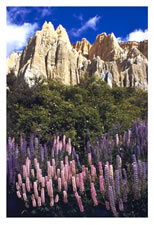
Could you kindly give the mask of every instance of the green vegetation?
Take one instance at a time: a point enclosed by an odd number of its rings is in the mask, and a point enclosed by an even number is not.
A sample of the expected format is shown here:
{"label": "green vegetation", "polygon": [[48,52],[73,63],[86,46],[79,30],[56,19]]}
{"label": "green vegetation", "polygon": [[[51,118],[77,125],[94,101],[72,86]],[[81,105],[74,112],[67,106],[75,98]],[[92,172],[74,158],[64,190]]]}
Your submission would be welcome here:
{"label": "green vegetation", "polygon": [[89,138],[94,142],[99,135],[102,135],[109,131],[112,132],[113,123],[117,128],[118,121],[120,124],[120,131],[122,132],[132,126],[132,121],[137,119],[139,117],[143,120],[147,118],[147,92],[139,89],[131,88],[122,88],[114,86],[112,89],[103,81],[99,79],[94,75],[90,77],[86,74],[79,85],[75,86],[66,86],[56,81],[50,80],[46,81],[47,85],[42,82],[36,82],[34,86],[30,88],[27,84],[9,74],[7,82],[9,89],[7,95],[7,118],[8,136],[14,136],[17,140],[22,132],[29,138],[29,135],[34,132],[40,136],[42,142],[48,141],[49,134],[53,135],[65,133],[66,136],[71,138],[73,145],[78,149],[83,149]]}

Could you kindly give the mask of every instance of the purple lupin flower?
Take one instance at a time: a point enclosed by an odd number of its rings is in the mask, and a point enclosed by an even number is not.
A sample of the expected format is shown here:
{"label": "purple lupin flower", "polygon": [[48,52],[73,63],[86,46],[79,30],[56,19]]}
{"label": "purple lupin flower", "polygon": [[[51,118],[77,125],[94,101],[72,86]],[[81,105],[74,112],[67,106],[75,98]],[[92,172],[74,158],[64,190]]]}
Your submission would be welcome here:
{"label": "purple lupin flower", "polygon": [[39,147],[39,141],[38,137],[35,137],[35,149],[38,149]]}
{"label": "purple lupin flower", "polygon": [[89,154],[91,152],[90,147],[90,141],[88,139],[87,144],[87,148]]}
{"label": "purple lupin flower", "polygon": [[141,153],[141,150],[139,145],[137,145],[136,149],[136,153],[137,157],[140,157]]}
{"label": "purple lupin flower", "polygon": [[42,163],[44,160],[44,149],[41,143],[40,146],[40,158]]}
{"label": "purple lupin flower", "polygon": [[120,170],[118,169],[119,170],[115,170],[115,188],[117,197],[120,198]]}
{"label": "purple lupin flower", "polygon": [[33,141],[34,137],[34,135],[33,133],[30,137],[30,151],[33,152],[34,150],[34,145]]}
{"label": "purple lupin flower", "polygon": [[133,162],[132,166],[133,164],[133,179],[134,177],[133,186],[134,198],[137,200],[139,197],[140,187],[139,186],[138,171],[138,167],[136,162]]}
{"label": "purple lupin flower", "polygon": [[112,125],[113,136],[113,140],[115,137],[115,132],[116,134],[115,129],[115,124]]}
{"label": "purple lupin flower", "polygon": [[132,162],[135,162],[136,164],[136,155],[134,153],[132,156]]}
{"label": "purple lupin flower", "polygon": [[44,144],[44,156],[47,160],[48,158],[48,151],[47,146],[48,145]]}
{"label": "purple lupin flower", "polygon": [[118,216],[118,215],[115,205],[114,197],[113,193],[112,186],[109,186],[108,188],[108,192],[109,200],[112,211],[114,215],[114,216]]}
{"label": "purple lupin flower", "polygon": [[118,134],[120,140],[120,123],[118,121]]}

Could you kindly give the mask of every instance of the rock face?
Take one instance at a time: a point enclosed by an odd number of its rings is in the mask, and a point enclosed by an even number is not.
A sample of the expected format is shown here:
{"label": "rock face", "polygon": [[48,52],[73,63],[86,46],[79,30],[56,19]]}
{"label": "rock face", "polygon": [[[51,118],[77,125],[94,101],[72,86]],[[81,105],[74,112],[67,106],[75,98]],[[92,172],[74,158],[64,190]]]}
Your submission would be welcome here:
{"label": "rock face", "polygon": [[84,57],[88,58],[89,52],[92,45],[91,45],[89,41],[88,42],[86,38],[82,38],[82,40],[80,41],[78,41],[74,44],[72,44],[73,48],[74,48],[78,51],[76,52],[80,52]]}
{"label": "rock face", "polygon": [[19,65],[21,54],[22,53],[14,52],[13,52],[7,60],[7,74],[12,73],[16,76],[18,75]]}
{"label": "rock face", "polygon": [[140,52],[141,50],[142,54],[148,58],[148,42],[149,41],[145,40],[141,42],[136,42],[132,41],[128,42],[123,42],[119,43],[120,47],[124,49],[125,48],[129,51],[134,48],[137,48]]}
{"label": "rock face", "polygon": [[79,83],[82,76],[88,71],[90,77],[95,73],[99,77],[107,82],[111,88],[113,81],[119,86],[125,87],[136,86],[147,90],[148,72],[148,64],[146,55],[147,47],[147,42],[132,45],[125,43],[118,43],[113,33],[109,34],[103,33],[97,36],[93,46],[85,38],[75,44],[71,45],[68,35],[65,29],[60,24],[55,31],[53,24],[45,22],[41,31],[37,31],[34,36],[30,38],[27,45],[21,54],[13,52],[7,62],[8,66],[8,73],[12,72],[16,76],[24,79],[29,85],[33,85],[35,78],[50,78],[58,80],[67,85],[74,85]]}

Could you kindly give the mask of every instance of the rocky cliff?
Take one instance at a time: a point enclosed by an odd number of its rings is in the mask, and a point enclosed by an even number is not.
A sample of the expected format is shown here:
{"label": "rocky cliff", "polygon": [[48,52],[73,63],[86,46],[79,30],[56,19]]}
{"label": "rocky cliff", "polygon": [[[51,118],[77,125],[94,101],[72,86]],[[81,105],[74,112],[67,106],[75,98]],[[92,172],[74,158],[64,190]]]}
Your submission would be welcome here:
{"label": "rocky cliff", "polygon": [[147,47],[147,42],[133,45],[121,43],[119,44],[113,33],[109,34],[103,33],[97,36],[93,46],[85,38],[75,44],[71,45],[68,35],[65,29],[60,24],[55,31],[53,24],[45,22],[41,31],[37,31],[34,36],[30,38],[27,45],[21,54],[13,52],[7,62],[8,67],[7,72],[8,73],[12,72],[16,77],[24,77],[22,78],[32,86],[35,78],[50,78],[58,80],[67,85],[74,85],[79,83],[82,76],[84,76],[85,72],[88,72],[90,77],[94,73],[104,80],[112,87],[113,80],[118,86],[127,87],[136,86],[147,90],[148,70],[147,53],[146,55]]}
{"label": "rocky cliff", "polygon": [[129,51],[134,48],[137,48],[140,52],[141,50],[142,54],[148,58],[148,42],[146,39],[145,41],[139,42],[131,41],[127,42],[123,42],[119,43],[120,47],[124,49],[125,48]]}

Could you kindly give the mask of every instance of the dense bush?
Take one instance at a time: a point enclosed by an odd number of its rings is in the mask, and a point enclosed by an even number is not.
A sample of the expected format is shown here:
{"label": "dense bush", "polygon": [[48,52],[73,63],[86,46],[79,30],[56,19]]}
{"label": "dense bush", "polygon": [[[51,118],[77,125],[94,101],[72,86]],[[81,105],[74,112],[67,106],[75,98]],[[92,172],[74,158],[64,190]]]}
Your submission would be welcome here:
{"label": "dense bush", "polygon": [[84,150],[84,146],[89,138],[95,142],[97,135],[102,135],[111,130],[114,123],[117,127],[118,121],[121,125],[120,133],[129,127],[131,127],[132,121],[137,119],[138,117],[142,120],[147,119],[147,92],[139,89],[131,88],[122,88],[114,86],[112,89],[103,81],[99,79],[95,76],[89,77],[86,74],[84,79],[82,79],[80,84],[76,86],[66,86],[58,82],[52,80],[48,80],[45,85],[38,81],[31,89],[27,84],[20,80],[12,77],[10,73],[8,77],[8,85],[9,89],[7,95],[7,121],[8,135],[12,136],[18,139],[20,133],[23,132],[28,138],[29,134],[34,132],[38,134],[42,141],[46,142],[48,139],[49,133],[52,135],[65,133],[66,136],[71,138],[74,145],[79,149],[83,151]]}

